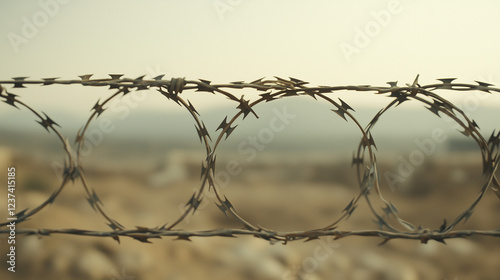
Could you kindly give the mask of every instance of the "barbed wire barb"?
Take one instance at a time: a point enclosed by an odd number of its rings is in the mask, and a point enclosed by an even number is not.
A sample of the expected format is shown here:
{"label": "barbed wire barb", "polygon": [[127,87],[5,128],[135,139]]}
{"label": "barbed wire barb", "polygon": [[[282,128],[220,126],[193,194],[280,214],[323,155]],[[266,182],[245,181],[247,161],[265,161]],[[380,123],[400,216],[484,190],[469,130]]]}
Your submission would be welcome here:
{"label": "barbed wire barb", "polygon": [[[394,239],[410,239],[426,243],[432,240],[446,244],[446,239],[476,236],[500,237],[500,230],[455,230],[455,226],[471,219],[476,208],[490,188],[500,200],[500,183],[496,175],[500,159],[500,131],[494,130],[486,140],[479,131],[479,124],[456,105],[435,92],[442,90],[465,92],[482,91],[491,94],[500,93],[500,89],[489,83],[477,81],[473,84],[455,82],[457,78],[440,78],[438,83],[421,85],[418,74],[410,85],[398,86],[398,81],[386,82],[387,86],[356,85],[336,86],[311,86],[309,82],[291,77],[286,79],[275,76],[269,80],[264,77],[249,82],[237,81],[219,84],[205,79],[190,80],[183,77],[164,79],[164,75],[158,75],[149,80],[144,74],[134,79],[124,78],[124,74],[109,74],[105,79],[92,78],[94,74],[83,74],[78,79],[66,80],[56,77],[33,80],[28,77],[18,77],[0,81],[0,101],[17,109],[30,111],[35,117],[35,121],[60,141],[65,154],[62,180],[41,204],[31,209],[24,209],[16,214],[18,224],[33,218],[48,205],[57,203],[59,196],[69,182],[80,181],[85,193],[85,199],[91,208],[104,219],[111,231],[96,231],[81,229],[40,229],[20,228],[15,230],[19,234],[36,235],[40,237],[56,234],[67,234],[100,237],[110,237],[120,243],[120,237],[128,237],[146,243],[165,237],[174,237],[178,240],[190,241],[195,237],[225,237],[252,236],[274,242],[286,242],[298,240],[310,241],[325,236],[334,236],[335,240],[351,236],[369,236],[381,238],[380,246]],[[254,109],[260,104],[297,96],[309,96],[318,102],[326,102],[337,116],[358,128],[360,135],[358,147],[353,153],[351,166],[355,167],[359,187],[357,192],[327,226],[317,229],[289,232],[281,232],[254,224],[243,218],[215,180],[218,148],[250,114],[259,118]],[[187,200],[186,204],[180,204],[183,211],[177,219],[155,227],[139,226],[129,230],[104,210],[105,202],[86,179],[82,156],[82,149],[88,140],[86,134],[92,122],[103,114],[109,114],[105,107],[113,100],[124,97],[131,91],[148,91],[162,94],[167,102],[174,102],[190,113],[199,139],[207,153],[202,160],[199,186]],[[440,118],[448,117],[456,123],[460,133],[476,142],[481,153],[483,178],[478,194],[454,219],[444,220],[438,229],[432,230],[413,224],[402,217],[395,203],[384,198],[381,188],[377,157],[378,150],[372,132],[374,126],[383,119],[386,113],[405,102],[419,102],[431,113]],[[61,134],[59,124],[47,114],[36,110],[22,101],[17,91],[30,85],[54,86],[59,85],[77,85],[89,87],[107,87],[115,92],[104,100],[99,99],[89,111],[90,115],[76,134],[75,140],[76,150],[72,150],[69,140]],[[213,140],[200,114],[190,100],[184,99],[184,93],[190,91],[222,95],[236,106],[237,112],[233,115],[226,115],[215,131]],[[240,229],[219,229],[200,231],[183,231],[176,228],[180,223],[200,209],[206,191],[214,193],[214,203],[222,214],[240,224]],[[371,92],[379,96],[391,98],[388,104],[378,111],[364,128],[356,118],[354,109],[340,98],[336,99],[335,94],[342,91],[357,92]],[[361,209],[360,204],[365,201],[377,230],[341,230],[343,222]],[[232,90],[256,90],[254,95],[235,95]],[[0,234],[9,234],[8,223],[0,223]],[[16,94],[10,92],[13,88]]]}

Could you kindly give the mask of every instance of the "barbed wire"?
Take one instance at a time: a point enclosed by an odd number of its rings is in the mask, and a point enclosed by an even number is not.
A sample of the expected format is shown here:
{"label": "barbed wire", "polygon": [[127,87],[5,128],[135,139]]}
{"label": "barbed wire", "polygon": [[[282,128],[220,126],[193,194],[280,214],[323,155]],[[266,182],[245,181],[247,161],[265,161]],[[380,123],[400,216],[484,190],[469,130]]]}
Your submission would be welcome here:
{"label": "barbed wire", "polygon": [[[275,242],[287,242],[297,240],[310,240],[325,236],[334,236],[338,239],[349,236],[370,236],[382,238],[382,244],[392,239],[417,239],[424,243],[433,240],[445,243],[445,239],[482,235],[500,237],[500,230],[453,230],[459,223],[467,221],[488,190],[492,190],[500,199],[500,183],[495,175],[499,160],[500,131],[492,133],[488,140],[483,137],[476,122],[468,117],[465,112],[435,92],[437,90],[466,91],[482,91],[490,94],[500,92],[491,84],[478,81],[474,84],[456,83],[453,78],[439,79],[437,84],[419,85],[417,76],[411,85],[398,86],[396,82],[387,82],[388,86],[353,85],[343,86],[309,86],[308,82],[293,78],[285,79],[278,77],[271,79],[262,78],[251,82],[238,81],[225,84],[215,84],[205,79],[191,80],[180,78],[163,79],[163,74],[148,80],[142,76],[135,79],[123,78],[122,74],[109,74],[110,78],[91,79],[92,75],[88,74],[74,80],[60,80],[56,78],[47,78],[39,80],[29,80],[26,76],[0,81],[0,99],[8,105],[29,110],[37,117],[37,122],[49,132],[54,132],[61,143],[66,156],[62,182],[46,200],[32,210],[26,209],[15,213],[16,223],[21,223],[32,217],[54,202],[70,181],[81,180],[89,205],[103,217],[111,231],[96,231],[81,229],[16,229],[16,233],[43,236],[54,234],[66,234],[112,238],[119,241],[119,237],[129,237],[144,242],[165,236],[174,236],[178,239],[190,240],[190,237],[206,237],[213,236],[230,237],[249,235]],[[216,151],[220,144],[228,138],[237,127],[236,120],[243,120],[249,115],[259,118],[254,109],[258,104],[301,95],[323,100],[332,105],[332,111],[345,121],[350,120],[359,130],[361,139],[353,156],[352,163],[356,168],[359,191],[331,223],[321,228],[302,231],[282,232],[264,228],[250,222],[238,214],[236,208],[222,192],[215,179]],[[186,109],[194,120],[197,133],[206,153],[201,168],[200,185],[185,205],[184,212],[173,222],[152,228],[138,226],[134,229],[128,229],[104,211],[104,205],[95,189],[87,182],[82,162],[82,149],[87,141],[85,135],[91,123],[106,110],[105,106],[112,100],[126,96],[131,91],[155,90],[171,101]],[[473,139],[481,151],[484,180],[477,196],[449,225],[445,220],[439,229],[430,229],[415,225],[401,217],[394,203],[384,198],[380,186],[380,180],[375,152],[376,146],[371,130],[387,111],[409,100],[423,103],[430,112],[440,117],[440,113],[450,118],[463,129],[462,134]],[[60,126],[45,113],[40,113],[19,99],[17,95],[7,90],[6,85],[13,85],[13,89],[23,88],[27,85],[78,85],[96,87],[107,87],[115,93],[102,101],[98,100],[91,110],[91,114],[76,136],[76,153],[72,151],[69,140],[60,133]],[[204,92],[223,95],[237,104],[237,113],[232,116],[227,115],[216,130],[217,135],[213,141],[200,115],[191,102],[183,97],[182,93],[187,91]],[[243,229],[217,229],[205,231],[185,231],[175,228],[185,219],[197,211],[204,198],[203,193],[208,190],[215,195],[216,205],[224,215],[240,223]],[[353,114],[354,109],[340,98],[336,100],[331,95],[342,91],[355,92],[370,92],[391,97],[392,101],[375,114],[367,126],[363,127]],[[362,199],[366,202],[379,229],[353,231],[339,230],[339,226],[356,210]],[[238,97],[229,91],[238,89],[252,89],[261,93],[254,95],[254,100]],[[8,234],[7,223],[0,223],[0,234]],[[375,200],[385,206],[377,208],[374,204]]]}

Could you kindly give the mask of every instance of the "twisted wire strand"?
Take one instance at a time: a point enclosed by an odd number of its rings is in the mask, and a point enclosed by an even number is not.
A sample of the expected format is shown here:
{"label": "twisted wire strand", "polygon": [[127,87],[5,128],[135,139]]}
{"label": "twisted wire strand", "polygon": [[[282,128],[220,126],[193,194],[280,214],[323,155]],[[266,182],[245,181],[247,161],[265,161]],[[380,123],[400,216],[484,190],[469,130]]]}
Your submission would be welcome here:
{"label": "twisted wire strand", "polygon": [[[163,74],[147,81],[143,76],[134,79],[122,78],[123,74],[110,74],[110,78],[91,80],[92,74],[79,76],[81,80],[59,80],[55,78],[46,78],[39,80],[28,80],[27,76],[0,81],[0,100],[13,107],[27,109],[39,119],[38,123],[49,132],[54,132],[62,144],[66,157],[62,182],[46,200],[32,210],[26,209],[16,213],[17,223],[21,223],[35,215],[54,202],[67,184],[78,179],[82,182],[87,201],[94,210],[105,219],[111,231],[95,231],[80,229],[37,229],[17,228],[16,233],[43,236],[53,234],[66,234],[112,238],[119,241],[119,237],[130,237],[146,243],[152,238],[160,238],[164,236],[174,236],[178,239],[188,240],[192,237],[207,237],[211,236],[232,237],[243,235],[251,235],[274,242],[287,242],[295,240],[310,240],[325,236],[333,236],[337,239],[349,236],[374,236],[382,238],[382,244],[392,239],[417,239],[424,243],[433,240],[445,243],[445,239],[480,235],[500,237],[500,230],[453,230],[456,225],[469,219],[489,188],[500,198],[500,183],[495,175],[500,157],[500,133],[493,132],[488,141],[483,137],[476,122],[468,117],[465,112],[435,92],[437,90],[466,91],[482,91],[492,94],[500,91],[491,84],[476,80],[477,84],[455,83],[453,78],[438,79],[441,83],[420,86],[417,76],[412,84],[400,87],[396,82],[388,82],[389,86],[308,86],[308,82],[293,78],[285,79],[278,77],[271,79],[262,78],[248,83],[240,81],[217,85],[205,79],[191,80],[180,78],[163,79]],[[302,231],[280,232],[253,224],[238,214],[235,207],[221,190],[215,181],[216,150],[232,133],[249,114],[259,118],[254,109],[257,105],[293,96],[309,96],[332,105],[332,111],[346,121],[351,121],[360,131],[361,139],[354,153],[352,163],[356,168],[359,191],[331,223],[321,228]],[[150,90],[154,89],[172,102],[176,103],[188,111],[194,122],[197,133],[207,153],[201,167],[201,184],[185,205],[184,212],[174,221],[154,228],[138,226],[134,229],[128,229],[104,211],[104,205],[96,191],[86,180],[81,154],[86,140],[85,135],[91,123],[106,110],[105,105],[134,91]],[[428,110],[439,117],[441,113],[454,121],[463,129],[462,134],[473,139],[478,145],[481,152],[484,180],[477,196],[466,209],[448,225],[445,221],[439,229],[433,230],[414,225],[400,216],[395,204],[385,199],[382,193],[376,157],[376,146],[371,131],[387,111],[409,100],[424,104]],[[76,136],[76,156],[72,150],[68,140],[59,131],[59,125],[46,114],[40,113],[19,99],[18,95],[10,93],[4,86],[12,84],[14,89],[36,84],[41,85],[77,85],[95,87],[107,86],[115,92],[103,101],[98,100],[91,110],[91,114]],[[223,95],[236,104],[239,111],[232,117],[227,115],[216,130],[221,130],[211,145],[212,139],[200,115],[191,102],[181,96],[183,92],[194,91]],[[207,188],[214,193],[217,206],[223,214],[239,222],[244,229],[223,229],[203,231],[185,231],[175,228],[187,217],[195,213],[203,200],[203,193]],[[336,101],[330,95],[341,91],[356,92],[370,91],[377,95],[389,94],[392,100],[376,114],[364,128],[353,114],[354,109],[340,98]],[[338,230],[341,223],[350,217],[363,198],[366,202],[379,229],[354,231]],[[235,95],[230,91],[245,88],[262,92],[253,101]],[[9,234],[6,223],[0,223],[0,234]],[[384,206],[379,210],[373,203],[375,199],[381,201]],[[407,230],[400,230],[394,221]]]}

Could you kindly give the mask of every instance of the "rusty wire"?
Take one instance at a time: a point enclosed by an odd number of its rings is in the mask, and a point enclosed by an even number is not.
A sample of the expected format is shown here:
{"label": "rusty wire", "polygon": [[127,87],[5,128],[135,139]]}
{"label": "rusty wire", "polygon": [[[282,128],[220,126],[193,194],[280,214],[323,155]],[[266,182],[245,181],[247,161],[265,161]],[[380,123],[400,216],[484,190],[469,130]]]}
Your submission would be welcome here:
{"label": "rusty wire", "polygon": [[[270,79],[262,78],[248,83],[240,81],[223,84],[214,84],[207,80],[188,80],[181,78],[163,79],[163,74],[147,81],[142,76],[135,79],[123,78],[121,74],[110,74],[110,78],[95,79],[89,74],[74,80],[59,80],[55,77],[29,81],[26,76],[0,81],[0,101],[17,108],[22,107],[30,111],[38,118],[37,122],[47,130],[55,133],[62,144],[66,155],[63,180],[49,198],[33,209],[26,209],[16,213],[16,223],[21,223],[32,217],[48,205],[53,203],[69,182],[80,180],[84,188],[87,200],[91,207],[105,219],[111,231],[94,231],[82,229],[16,229],[16,233],[43,236],[54,234],[68,234],[112,238],[119,241],[119,237],[130,237],[146,243],[149,239],[171,236],[186,240],[192,237],[206,237],[213,236],[230,237],[249,235],[275,242],[287,242],[295,240],[310,240],[325,236],[334,236],[338,239],[349,236],[369,236],[382,238],[382,244],[392,239],[417,239],[424,243],[433,240],[445,243],[445,239],[467,237],[477,235],[500,237],[500,230],[453,230],[458,223],[467,221],[488,190],[492,190],[500,199],[500,183],[495,175],[499,159],[500,132],[493,132],[488,141],[480,134],[478,125],[459,108],[435,92],[437,90],[466,91],[481,91],[489,93],[500,93],[499,89],[488,83],[478,81],[474,84],[456,83],[453,78],[441,79],[436,84],[420,85],[417,76],[413,83],[400,86],[395,82],[387,82],[388,86],[308,86],[308,82],[293,78],[285,79],[277,77]],[[325,227],[303,231],[279,232],[250,223],[238,214],[235,207],[221,191],[215,182],[216,152],[220,144],[237,128],[236,120],[242,121],[250,114],[258,118],[253,108],[261,103],[298,95],[304,95],[330,103],[333,107],[332,111],[345,120],[350,120],[360,131],[361,139],[351,162],[356,166],[359,191],[331,223]],[[186,109],[194,120],[198,135],[204,146],[206,155],[202,165],[200,186],[189,199],[183,213],[173,222],[152,228],[146,227],[126,228],[106,213],[97,192],[86,181],[81,160],[81,150],[85,143],[85,134],[90,124],[105,111],[104,106],[114,99],[122,97],[133,91],[149,90],[154,88],[162,95]],[[477,196],[464,211],[449,224],[445,221],[439,229],[429,229],[414,225],[400,216],[394,203],[385,199],[380,188],[380,182],[375,153],[375,142],[370,131],[384,114],[392,108],[410,100],[423,103],[430,112],[440,117],[440,113],[449,117],[463,129],[462,134],[473,139],[478,145],[481,152],[484,180]],[[106,86],[116,92],[103,101],[98,100],[85,124],[76,134],[76,155],[72,152],[70,143],[59,131],[59,125],[46,114],[41,114],[20,100],[17,95],[7,90],[5,85],[13,85],[14,89],[36,84],[41,85],[65,85],[74,84],[93,87]],[[213,141],[199,114],[191,102],[181,96],[184,91],[206,92],[223,95],[237,104],[238,112],[233,116],[226,116],[217,128],[218,134]],[[206,188],[214,193],[219,208],[223,214],[236,220],[242,225],[243,229],[217,229],[205,231],[185,231],[175,228],[187,217],[195,213],[202,201]],[[392,101],[375,115],[365,128],[354,116],[352,107],[339,98],[337,102],[331,95],[343,91],[357,92],[364,91],[391,97]],[[367,203],[379,230],[339,231],[340,224],[352,215],[363,198]],[[261,92],[252,100],[239,97],[229,91],[244,88]],[[8,234],[7,223],[0,223],[0,234]],[[385,206],[380,209],[374,206],[373,200],[377,200]]]}

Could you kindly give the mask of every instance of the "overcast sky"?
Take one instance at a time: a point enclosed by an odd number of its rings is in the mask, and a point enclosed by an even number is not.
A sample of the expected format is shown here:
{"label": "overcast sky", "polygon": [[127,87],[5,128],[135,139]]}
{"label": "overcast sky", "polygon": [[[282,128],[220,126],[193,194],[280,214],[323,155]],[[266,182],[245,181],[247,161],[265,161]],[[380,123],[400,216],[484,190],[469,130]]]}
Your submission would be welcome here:
{"label": "overcast sky", "polygon": [[[37,1],[2,1],[0,5],[0,80],[18,76],[35,78],[58,77],[72,80],[79,75],[91,73],[102,78],[109,73],[122,73],[131,79],[147,73],[149,77],[164,73],[169,77],[201,78],[219,82],[227,82],[240,80],[251,81],[264,76],[295,77],[319,85],[369,84],[382,86],[388,81],[412,82],[417,73],[422,84],[433,82],[435,78],[456,77],[463,82],[481,80],[497,84],[500,80],[500,1],[418,1],[414,0],[354,1],[298,1],[294,0],[270,1],[259,0],[141,1],[98,1],[42,0]],[[16,89],[11,92],[22,95],[23,100],[32,100],[43,108],[56,107],[66,110],[72,110],[62,103],[55,102],[57,96],[67,96],[61,102],[75,100],[85,108],[90,108],[104,91],[90,88],[55,86],[41,88],[32,86],[28,89]],[[389,100],[364,93],[352,106],[366,106],[384,104]],[[201,107],[214,107],[221,101],[206,93],[200,100],[190,99]],[[146,102],[142,108],[151,109],[164,107],[158,102]],[[51,92],[50,98],[45,98],[44,92]],[[486,104],[495,104],[491,98]]]}

